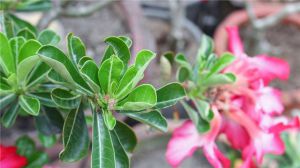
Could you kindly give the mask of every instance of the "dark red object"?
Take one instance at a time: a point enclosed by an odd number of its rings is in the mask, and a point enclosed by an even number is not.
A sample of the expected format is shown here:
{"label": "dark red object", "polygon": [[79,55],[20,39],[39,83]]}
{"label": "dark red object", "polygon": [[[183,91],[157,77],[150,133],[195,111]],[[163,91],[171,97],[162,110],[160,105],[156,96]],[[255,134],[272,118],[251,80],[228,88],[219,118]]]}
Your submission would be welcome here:
{"label": "dark red object", "polygon": [[20,168],[24,167],[27,163],[27,159],[23,156],[21,156],[18,154],[17,153],[17,148],[14,146],[7,146],[7,147],[0,144],[0,167],[3,168]]}

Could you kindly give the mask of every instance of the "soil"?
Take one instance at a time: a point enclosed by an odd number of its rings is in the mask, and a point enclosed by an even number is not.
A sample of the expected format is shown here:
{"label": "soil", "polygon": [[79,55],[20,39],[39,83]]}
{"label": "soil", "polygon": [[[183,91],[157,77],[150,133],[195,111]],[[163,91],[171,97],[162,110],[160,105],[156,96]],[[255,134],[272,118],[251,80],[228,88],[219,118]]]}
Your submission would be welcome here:
{"label": "soil", "polygon": [[[270,84],[286,91],[289,90],[300,89],[300,48],[299,43],[300,45],[300,29],[294,25],[280,24],[274,26],[267,29],[266,33],[266,37],[270,44],[275,47],[280,52],[276,53],[268,53],[270,55],[281,58],[287,61],[291,67],[291,71],[290,78],[286,81],[282,81],[276,80]],[[250,26],[246,25],[242,27],[240,32],[243,39],[247,39],[251,35],[253,31]],[[252,53],[251,47],[246,48],[246,53],[249,53],[249,55],[255,55],[259,53]],[[252,45],[247,45],[250,46]]]}

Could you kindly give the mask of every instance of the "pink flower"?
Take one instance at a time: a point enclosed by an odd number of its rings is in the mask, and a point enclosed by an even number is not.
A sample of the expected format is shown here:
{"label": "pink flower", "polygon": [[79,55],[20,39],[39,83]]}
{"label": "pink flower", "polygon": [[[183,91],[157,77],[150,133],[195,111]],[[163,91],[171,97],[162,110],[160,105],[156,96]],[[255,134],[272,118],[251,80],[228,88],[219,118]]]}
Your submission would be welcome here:
{"label": "pink flower", "polygon": [[13,146],[9,146],[7,147],[0,144],[0,167],[3,168],[20,168],[24,167],[27,163],[27,159],[24,157],[17,154],[17,148]]}
{"label": "pink flower", "polygon": [[181,126],[175,130],[172,137],[167,146],[166,158],[170,165],[177,168],[179,164],[187,157],[192,155],[198,148],[202,148],[206,157],[211,164],[216,168],[221,168],[230,166],[229,160],[220,152],[215,143],[215,139],[219,132],[221,128],[221,117],[218,111],[213,107],[214,114],[214,118],[211,122],[211,129],[207,132],[203,134],[199,134],[192,121],[187,121]]}

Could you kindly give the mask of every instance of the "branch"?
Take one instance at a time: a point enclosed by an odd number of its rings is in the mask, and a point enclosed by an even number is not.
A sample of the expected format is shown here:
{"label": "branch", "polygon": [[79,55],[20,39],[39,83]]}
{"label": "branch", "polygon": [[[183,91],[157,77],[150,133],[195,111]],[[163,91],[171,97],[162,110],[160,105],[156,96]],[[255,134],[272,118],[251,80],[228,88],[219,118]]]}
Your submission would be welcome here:
{"label": "branch", "polygon": [[110,3],[111,2],[113,2],[110,0],[102,0],[100,1],[87,6],[73,7],[69,7],[67,8],[63,11],[61,11],[61,15],[71,17],[76,17],[87,16],[92,14],[96,11],[104,7]]}
{"label": "branch", "polygon": [[271,26],[279,22],[284,18],[289,15],[300,12],[300,3],[294,3],[292,4],[286,5],[283,9],[276,13],[270,16],[260,19],[255,19],[253,22],[255,28],[259,29],[263,29]]}

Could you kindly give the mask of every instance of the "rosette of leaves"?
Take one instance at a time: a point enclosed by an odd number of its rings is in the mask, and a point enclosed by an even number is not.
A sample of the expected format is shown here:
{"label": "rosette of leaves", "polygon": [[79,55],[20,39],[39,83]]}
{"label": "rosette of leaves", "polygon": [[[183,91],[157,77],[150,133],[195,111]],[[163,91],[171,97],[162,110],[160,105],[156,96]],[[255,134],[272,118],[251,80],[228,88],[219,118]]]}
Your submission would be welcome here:
{"label": "rosette of leaves", "polygon": [[42,11],[50,9],[52,6],[51,0],[1,0],[0,3],[0,10],[10,10],[23,12],[32,11]]}
{"label": "rosette of leaves", "polygon": [[186,58],[183,54],[177,54],[174,60],[179,66],[177,72],[177,80],[182,83],[185,87],[190,104],[183,101],[180,101],[199,132],[207,132],[210,128],[210,122],[213,117],[213,113],[210,108],[210,102],[212,101],[207,94],[211,89],[220,85],[227,84],[235,82],[235,78],[234,74],[230,73],[222,73],[222,70],[234,61],[235,57],[229,53],[225,53],[219,57],[213,52],[213,43],[211,39],[207,36],[203,35],[196,59],[194,64],[189,63]]}
{"label": "rosette of leaves", "polygon": [[[49,84],[46,78],[50,67],[46,64],[42,62],[36,52],[44,45],[55,45],[60,41],[60,37],[53,31],[47,30],[37,33],[36,28],[26,21],[22,20],[11,14],[5,14],[1,21],[3,32],[0,32],[0,75],[0,97],[1,111],[5,112],[2,114],[1,122],[4,127],[11,127],[15,122],[17,115],[28,115],[35,116],[36,125],[39,132],[39,136],[45,146],[50,146],[48,142],[54,142],[55,136],[54,134],[59,132],[61,130],[63,121],[62,117],[59,112],[55,109],[56,106],[52,100],[50,95],[53,85]],[[43,113],[39,114],[41,110]]]}
{"label": "rosette of leaves", "polygon": [[109,37],[104,40],[108,45],[100,63],[98,64],[90,57],[86,56],[85,47],[81,39],[70,33],[67,37],[68,54],[51,45],[44,46],[38,51],[39,57],[53,69],[47,75],[52,82],[60,84],[60,87],[53,90],[51,95],[53,100],[59,108],[71,109],[65,120],[63,131],[63,140],[64,148],[60,155],[60,160],[68,162],[77,161],[85,156],[89,150],[89,142],[88,130],[85,118],[89,114],[84,114],[84,104],[89,103],[92,113],[93,119],[92,130],[93,128],[91,163],[91,168],[101,168],[130,167],[130,162],[128,154],[132,152],[136,146],[137,140],[135,135],[128,125],[116,119],[115,115],[119,113],[149,125],[159,130],[163,131],[167,131],[167,124],[166,120],[162,115],[159,110],[173,105],[185,96],[185,92],[182,86],[178,83],[170,83],[157,90],[150,84],[138,84],[143,77],[145,70],[149,64],[155,57],[155,53],[148,50],[142,50],[137,54],[133,65],[128,65],[131,55],[129,49],[133,41],[126,37]]}

